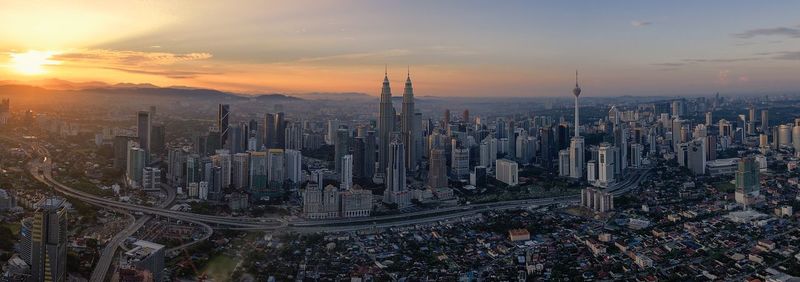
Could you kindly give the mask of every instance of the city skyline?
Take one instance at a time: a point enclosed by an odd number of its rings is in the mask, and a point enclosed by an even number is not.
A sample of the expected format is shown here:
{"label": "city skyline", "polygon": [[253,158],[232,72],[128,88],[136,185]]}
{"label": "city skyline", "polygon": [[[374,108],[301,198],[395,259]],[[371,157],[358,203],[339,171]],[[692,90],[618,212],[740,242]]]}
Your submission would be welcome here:
{"label": "city skyline", "polygon": [[792,79],[792,67],[800,57],[794,48],[800,33],[792,2],[751,3],[742,1],[693,3],[685,5],[610,2],[548,3],[419,2],[411,3],[365,2],[326,3],[308,2],[278,3],[246,2],[240,5],[140,2],[124,3],[81,1],[69,4],[10,1],[0,16],[0,35],[9,39],[0,45],[0,81],[53,86],[64,80],[90,85],[95,81],[106,83],[150,83],[161,86],[180,85],[249,94],[263,93],[358,92],[378,97],[377,82],[388,64],[390,81],[401,86],[408,65],[415,78],[416,96],[472,97],[491,96],[525,97],[566,96],[570,72],[580,68],[583,83],[592,87],[589,96],[709,95],[713,93],[784,93],[796,91],[800,85]]}

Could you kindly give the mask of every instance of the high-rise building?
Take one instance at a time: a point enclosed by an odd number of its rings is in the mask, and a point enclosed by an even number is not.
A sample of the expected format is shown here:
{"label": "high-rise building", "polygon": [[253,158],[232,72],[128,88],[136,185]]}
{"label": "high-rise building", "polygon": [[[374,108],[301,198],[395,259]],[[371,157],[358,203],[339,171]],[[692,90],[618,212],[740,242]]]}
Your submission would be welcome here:
{"label": "high-rise building", "polygon": [[153,154],[159,155],[164,154],[166,142],[166,127],[162,124],[152,124],[151,129],[150,148]]}
{"label": "high-rise building", "polygon": [[268,169],[267,152],[251,152],[249,167],[249,192],[252,199],[258,200],[264,197],[268,196]]}
{"label": "high-rise building", "polygon": [[759,196],[760,191],[759,168],[754,157],[744,157],[739,160],[735,178],[736,189],[735,196],[736,202],[745,205],[751,204],[755,198]]}
{"label": "high-rise building", "polygon": [[230,106],[227,104],[219,104],[218,112],[217,127],[220,134],[219,139],[219,143],[220,148],[229,149],[228,139],[229,131],[228,133],[229,128],[229,124]]}
{"label": "high-rise building", "polygon": [[410,193],[408,193],[406,185],[406,175],[404,158],[405,154],[403,143],[399,141],[399,136],[395,136],[389,147],[389,166],[387,167],[386,174],[385,188],[383,198],[383,202],[396,205],[401,208],[410,205]]}
{"label": "high-rise building", "polygon": [[220,172],[221,174],[219,180],[221,190],[230,186],[232,182],[231,176],[232,174],[232,158],[228,150],[222,149],[216,151],[216,154],[212,156],[212,160],[214,165],[220,168]]}
{"label": "high-rise building", "polygon": [[243,190],[249,187],[249,175],[250,167],[249,163],[250,159],[250,153],[237,153],[232,156],[232,183],[234,188],[239,190]]}
{"label": "high-rise building", "polygon": [[417,150],[417,143],[419,138],[421,138],[418,132],[420,125],[415,122],[415,106],[413,88],[409,73],[404,87],[401,115],[401,129],[403,137],[403,142],[406,149],[406,156],[405,158],[407,171],[415,171],[417,162],[420,154]]}
{"label": "high-rise building", "polygon": [[796,155],[800,155],[800,118],[796,118],[792,130],[792,142],[794,150]]}
{"label": "high-rise building", "polygon": [[48,197],[41,200],[37,203],[38,207],[34,213],[31,232],[31,272],[30,281],[66,281],[67,277],[66,263],[67,261],[67,211],[65,207],[65,199],[58,197]]}
{"label": "high-rise building", "polygon": [[710,112],[706,112],[705,117],[705,125],[710,128],[713,123],[713,113],[709,111]]}
{"label": "high-rise building", "polygon": [[146,153],[143,149],[136,147],[130,147],[128,150],[126,175],[126,179],[129,186],[136,187],[140,187],[142,179],[142,173],[145,166],[146,158]]}
{"label": "high-rise building", "polygon": [[294,185],[298,185],[302,180],[302,155],[301,151],[297,150],[284,150],[285,160],[285,169],[286,179],[290,181]]}
{"label": "high-rise building", "polygon": [[576,84],[573,93],[575,97],[575,134],[570,143],[569,155],[570,173],[570,178],[582,178],[584,175],[585,158],[584,153],[584,139],[580,135],[579,108],[579,96],[581,93],[581,89],[578,84],[578,74],[576,70]]}
{"label": "high-rise building", "polygon": [[164,245],[142,240],[139,240],[133,243],[133,248],[126,252],[124,254],[120,259],[120,269],[136,269],[150,274],[152,278],[152,281],[163,281],[163,271],[165,266],[164,261],[164,257],[166,249]]}
{"label": "high-rise building", "polygon": [[113,142],[113,155],[114,153],[113,165],[115,169],[125,169],[127,164],[127,159],[129,146],[129,142],[132,142],[135,138],[130,137],[126,136],[115,136]]}
{"label": "high-rise building", "polygon": [[446,158],[445,153],[443,149],[433,149],[430,153],[429,169],[427,183],[429,187],[433,188],[437,188],[448,187],[447,171],[446,166]]}
{"label": "high-rise building", "polygon": [[348,154],[343,156],[341,162],[340,185],[340,189],[344,190],[348,190],[352,189],[353,185],[353,154]]}
{"label": "high-rise building", "polygon": [[570,150],[560,150],[559,153],[558,158],[559,170],[559,176],[566,177],[566,176],[570,176],[571,167],[570,162]]}
{"label": "high-rise building", "polygon": [[375,151],[376,147],[376,140],[375,131],[370,130],[366,132],[365,139],[364,138],[365,145],[364,158],[363,165],[364,163],[363,172],[363,177],[371,179],[375,174],[376,155]]}
{"label": "high-rise building", "polygon": [[161,187],[161,169],[154,167],[144,167],[142,172],[142,176],[141,187],[143,190],[150,191],[160,191]]}
{"label": "high-rise building", "polygon": [[280,149],[271,149],[267,151],[268,177],[268,184],[270,192],[277,192],[281,190],[284,182],[286,178],[285,171],[285,161],[284,150]]}
{"label": "high-rise building", "polygon": [[497,158],[498,148],[498,144],[497,140],[492,136],[487,136],[480,144],[480,154],[479,165],[489,168],[494,166],[495,162]]}
{"label": "high-rise building", "polygon": [[[394,109],[392,105],[392,97],[391,90],[388,78],[388,73],[385,73],[382,90],[380,96],[379,120],[378,125],[379,140],[378,145],[378,173],[382,175],[386,173],[387,168],[389,164],[389,150],[392,132],[395,130],[395,116]],[[388,176],[386,181],[389,181]]]}
{"label": "high-rise building", "polygon": [[460,180],[466,180],[469,176],[470,171],[469,168],[469,149],[461,147],[453,147],[451,154],[451,169],[453,177]]}
{"label": "high-rise building", "polygon": [[597,170],[598,171],[597,178],[597,185],[603,187],[607,187],[615,181],[615,175],[614,171],[616,159],[615,156],[618,148],[608,143],[601,143],[598,149]]}
{"label": "high-rise building", "polygon": [[761,112],[761,132],[765,133],[769,132],[769,114],[768,109],[762,109]]}
{"label": "high-rise building", "polygon": [[151,136],[152,125],[151,118],[149,112],[145,111],[139,111],[137,115],[137,130],[138,136],[139,148],[143,149],[148,155],[151,151],[150,147],[152,134]]}
{"label": "high-rise building", "polygon": [[[356,137],[352,139],[353,172],[353,177],[358,178],[364,178],[365,156],[366,150],[365,141],[363,135],[362,136]],[[366,133],[364,131],[364,136]]]}
{"label": "high-rise building", "polygon": [[342,161],[344,156],[350,153],[350,130],[342,128],[336,131],[336,138],[334,148],[334,164],[335,170],[337,174],[341,174],[342,170]]}
{"label": "high-rise building", "polygon": [[505,159],[500,159],[496,161],[496,165],[495,178],[499,181],[504,183],[510,186],[514,186],[519,184],[518,175],[518,165],[516,161]]}
{"label": "high-rise building", "polygon": [[779,132],[778,138],[780,148],[785,146],[788,147],[792,146],[792,126],[786,124],[782,124],[778,126],[778,134]]}
{"label": "high-rise building", "polygon": [[327,132],[325,135],[325,140],[326,144],[330,145],[334,145],[336,137],[336,133],[339,128],[340,128],[341,123],[339,120],[333,119],[335,120],[328,120],[327,127]]}
{"label": "high-rise building", "polygon": [[285,149],[300,150],[303,148],[303,131],[301,126],[297,123],[293,123],[285,128]]}

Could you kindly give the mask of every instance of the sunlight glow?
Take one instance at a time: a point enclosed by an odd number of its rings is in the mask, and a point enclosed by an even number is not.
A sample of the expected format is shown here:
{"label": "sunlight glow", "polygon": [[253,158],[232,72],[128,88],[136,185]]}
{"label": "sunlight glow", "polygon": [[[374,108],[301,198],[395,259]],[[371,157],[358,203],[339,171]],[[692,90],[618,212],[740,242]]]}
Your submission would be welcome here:
{"label": "sunlight glow", "polygon": [[47,70],[43,67],[46,65],[57,65],[62,62],[50,59],[52,56],[58,54],[58,52],[52,51],[44,51],[30,50],[23,53],[10,53],[12,67],[16,72],[27,75],[37,75],[47,73]]}

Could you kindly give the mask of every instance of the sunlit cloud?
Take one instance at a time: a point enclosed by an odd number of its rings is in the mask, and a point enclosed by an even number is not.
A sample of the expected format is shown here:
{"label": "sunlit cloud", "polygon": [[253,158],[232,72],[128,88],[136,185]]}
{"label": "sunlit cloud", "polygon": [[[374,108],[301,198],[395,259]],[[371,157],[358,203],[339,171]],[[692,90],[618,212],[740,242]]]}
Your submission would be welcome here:
{"label": "sunlit cloud", "polygon": [[16,72],[27,75],[37,75],[46,73],[45,65],[57,65],[62,62],[51,58],[59,52],[51,51],[43,51],[31,50],[23,53],[9,53],[10,59],[10,67]]}
{"label": "sunlit cloud", "polygon": [[166,65],[199,60],[203,60],[211,58],[213,54],[200,52],[198,53],[186,53],[182,54],[162,52],[150,52],[126,51],[99,49],[93,49],[91,50],[83,50],[58,54],[55,58],[59,60],[66,61],[90,62],[94,63],[122,65],[129,66],[133,65],[137,66]]}

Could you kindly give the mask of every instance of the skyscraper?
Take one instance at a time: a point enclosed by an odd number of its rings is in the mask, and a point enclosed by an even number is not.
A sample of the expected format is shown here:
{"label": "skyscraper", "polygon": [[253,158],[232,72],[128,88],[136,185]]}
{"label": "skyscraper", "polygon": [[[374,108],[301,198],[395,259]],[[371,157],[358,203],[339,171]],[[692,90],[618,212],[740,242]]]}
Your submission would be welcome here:
{"label": "skyscraper", "polygon": [[150,153],[151,135],[152,125],[151,118],[149,112],[145,111],[139,111],[137,115],[137,130],[138,136],[139,148],[143,149],[148,154]]}
{"label": "skyscraper", "polygon": [[337,130],[335,143],[334,148],[334,162],[335,170],[337,174],[342,174],[342,162],[344,156],[350,153],[350,133],[348,129],[341,129]]}
{"label": "skyscraper", "polygon": [[378,128],[379,134],[379,139],[378,148],[379,152],[378,157],[378,173],[382,174],[386,172],[389,161],[389,155],[390,139],[395,126],[394,124],[395,118],[394,109],[392,105],[392,97],[390,85],[388,78],[388,73],[385,73],[380,99],[379,118]]}
{"label": "skyscraper", "polygon": [[66,281],[67,239],[67,212],[65,207],[63,198],[55,197],[43,198],[37,203],[38,207],[35,212],[33,218],[31,249],[31,281]]}
{"label": "skyscraper", "polygon": [[574,136],[571,141],[569,153],[570,155],[570,177],[575,178],[582,178],[584,173],[584,139],[580,135],[579,110],[579,96],[581,93],[581,89],[578,84],[578,73],[576,70],[576,81],[575,88],[572,90],[575,97],[575,125]]}
{"label": "skyscraper", "polygon": [[416,169],[416,165],[418,154],[416,146],[417,138],[419,138],[418,133],[419,125],[414,122],[415,118],[415,104],[412,83],[410,77],[410,73],[409,71],[405,85],[403,94],[402,113],[402,120],[401,127],[403,138],[403,142],[406,149],[406,167],[407,171],[413,171]]}
{"label": "skyscraper", "polygon": [[405,151],[402,141],[401,143],[397,135],[389,145],[388,166],[386,172],[386,177],[383,201],[390,204],[397,204],[398,207],[404,207],[408,205],[410,200],[408,192],[406,190],[406,175],[404,158],[405,156]]}
{"label": "skyscraper", "polygon": [[340,188],[343,190],[350,190],[353,185],[353,154],[348,154],[343,156],[341,162],[342,170],[340,174]]}
{"label": "skyscraper", "polygon": [[759,169],[754,157],[744,157],[739,160],[738,167],[735,177],[736,191],[735,196],[736,202],[745,205],[751,203],[753,199],[759,195],[760,186],[759,175]]}
{"label": "skyscraper", "polygon": [[375,173],[375,156],[376,140],[375,131],[366,131],[365,141],[364,162],[363,173],[363,177],[371,179]]}
{"label": "skyscraper", "polygon": [[765,133],[769,132],[769,121],[768,123],[769,118],[769,114],[768,109],[763,109],[761,112],[761,130],[764,134]]}
{"label": "skyscraper", "polygon": [[228,140],[228,136],[230,107],[228,104],[219,104],[218,114],[217,127],[220,132],[219,141],[220,148],[226,148],[227,150],[229,144],[227,144]]}
{"label": "skyscraper", "polygon": [[266,152],[252,152],[249,164],[249,191],[252,198],[258,200],[267,195],[267,172],[268,164]]}
{"label": "skyscraper", "polygon": [[429,169],[427,183],[431,188],[438,188],[447,187],[448,183],[446,167],[446,158],[444,150],[440,149],[433,149],[430,153]]}
{"label": "skyscraper", "polygon": [[288,181],[289,179],[294,186],[300,184],[302,176],[302,155],[301,151],[288,149],[284,150],[285,156],[285,176]]}

